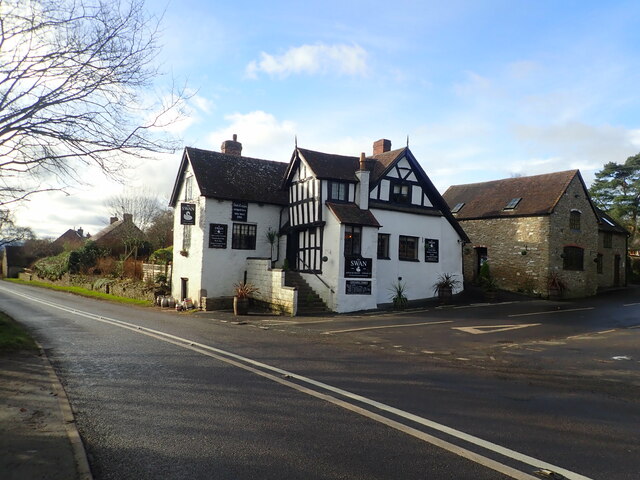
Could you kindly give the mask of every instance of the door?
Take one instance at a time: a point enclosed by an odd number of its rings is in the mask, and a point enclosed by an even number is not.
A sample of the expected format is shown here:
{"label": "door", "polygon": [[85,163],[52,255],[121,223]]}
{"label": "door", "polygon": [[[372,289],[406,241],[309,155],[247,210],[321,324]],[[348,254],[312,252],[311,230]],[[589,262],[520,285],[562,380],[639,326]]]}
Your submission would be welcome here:
{"label": "door", "polygon": [[181,278],[181,294],[180,301],[184,301],[184,299],[188,297],[188,278]]}
{"label": "door", "polygon": [[621,263],[621,259],[620,255],[615,255],[614,260],[614,286],[616,287],[620,286],[620,277]]}
{"label": "door", "polygon": [[475,253],[476,255],[474,269],[474,281],[478,283],[481,268],[483,264],[487,261],[488,257],[487,247],[475,247]]}
{"label": "door", "polygon": [[287,234],[286,259],[288,264],[288,268],[293,271],[297,271],[298,267],[298,259],[299,239],[299,235],[298,231],[292,231]]}

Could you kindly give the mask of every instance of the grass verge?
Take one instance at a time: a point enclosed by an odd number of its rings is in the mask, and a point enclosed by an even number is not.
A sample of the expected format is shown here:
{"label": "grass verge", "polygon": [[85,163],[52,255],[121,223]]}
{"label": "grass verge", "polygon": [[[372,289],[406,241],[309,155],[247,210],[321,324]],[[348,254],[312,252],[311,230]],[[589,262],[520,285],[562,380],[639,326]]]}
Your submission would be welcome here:
{"label": "grass verge", "polygon": [[13,352],[23,350],[37,350],[38,348],[28,332],[10,317],[2,312],[0,312],[0,354],[8,352]]}
{"label": "grass verge", "polygon": [[67,292],[82,296],[121,303],[143,306],[152,306],[153,302],[149,300],[142,300],[108,294],[101,292],[73,286],[64,286],[35,281],[28,281],[17,279],[10,279],[8,278],[3,280],[14,283],[39,287],[54,290]]}

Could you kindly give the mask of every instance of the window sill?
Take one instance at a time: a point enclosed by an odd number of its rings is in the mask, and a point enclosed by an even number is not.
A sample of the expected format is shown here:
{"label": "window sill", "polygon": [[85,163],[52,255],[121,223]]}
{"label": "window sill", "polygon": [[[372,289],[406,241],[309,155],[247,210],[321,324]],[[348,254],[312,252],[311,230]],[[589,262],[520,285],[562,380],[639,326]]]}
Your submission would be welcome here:
{"label": "window sill", "polygon": [[390,257],[377,257],[378,260],[390,260]]}
{"label": "window sill", "polygon": [[416,258],[417,259],[409,258],[399,258],[400,261],[413,262],[420,263],[420,260]]}

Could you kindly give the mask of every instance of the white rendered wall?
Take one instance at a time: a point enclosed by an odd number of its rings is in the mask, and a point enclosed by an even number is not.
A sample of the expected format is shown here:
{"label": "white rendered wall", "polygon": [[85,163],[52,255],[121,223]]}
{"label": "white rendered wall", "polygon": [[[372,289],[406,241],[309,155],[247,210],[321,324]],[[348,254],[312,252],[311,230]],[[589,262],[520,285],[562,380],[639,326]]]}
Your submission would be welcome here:
{"label": "white rendered wall", "polygon": [[[374,263],[377,263],[377,304],[390,303],[393,292],[389,290],[402,277],[401,281],[406,287],[406,295],[409,300],[413,300],[434,297],[433,285],[441,274],[446,273],[454,274],[457,280],[462,281],[462,250],[459,236],[447,220],[443,217],[420,215],[382,210],[372,209],[372,212],[382,226],[377,233],[383,233],[390,234],[389,260],[377,259],[374,251]],[[418,248],[418,261],[402,261],[398,259],[399,235],[419,237]],[[428,263],[424,261],[424,243],[426,238],[439,240],[439,263]]]}

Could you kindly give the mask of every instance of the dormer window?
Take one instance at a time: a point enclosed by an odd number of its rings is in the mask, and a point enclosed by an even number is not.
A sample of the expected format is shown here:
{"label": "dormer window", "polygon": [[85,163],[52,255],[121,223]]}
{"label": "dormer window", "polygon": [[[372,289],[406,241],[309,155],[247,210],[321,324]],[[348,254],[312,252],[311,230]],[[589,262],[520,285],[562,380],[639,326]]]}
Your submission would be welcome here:
{"label": "dormer window", "polygon": [[390,201],[396,203],[408,204],[411,203],[411,185],[403,183],[397,182],[392,182],[390,196]]}
{"label": "dormer window", "polygon": [[513,210],[515,209],[522,199],[521,197],[516,197],[514,198],[513,198],[508,202],[504,208],[504,210]]}
{"label": "dormer window", "polygon": [[463,202],[459,203],[458,203],[451,209],[451,213],[457,213],[464,207],[465,203]]}
{"label": "dormer window", "polygon": [[331,181],[329,183],[329,200],[340,201],[347,201],[348,187],[347,182]]}

